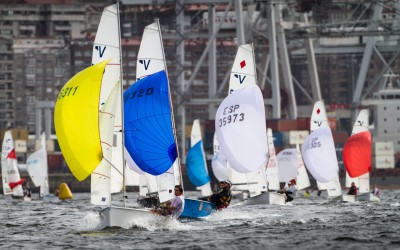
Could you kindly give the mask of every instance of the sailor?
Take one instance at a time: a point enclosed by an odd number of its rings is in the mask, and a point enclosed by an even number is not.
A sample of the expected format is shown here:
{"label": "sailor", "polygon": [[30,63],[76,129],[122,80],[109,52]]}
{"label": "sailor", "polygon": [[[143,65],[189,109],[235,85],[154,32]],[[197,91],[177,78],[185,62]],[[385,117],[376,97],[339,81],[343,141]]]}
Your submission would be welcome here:
{"label": "sailor", "polygon": [[377,186],[378,185],[374,185],[374,187],[371,193],[375,195],[379,198],[380,198],[380,192]]}
{"label": "sailor", "polygon": [[357,188],[354,181],[353,183],[352,181],[351,186],[347,194],[349,195],[353,195],[357,196]]}
{"label": "sailor", "polygon": [[219,209],[227,208],[229,206],[231,199],[231,189],[230,191],[231,185],[232,185],[230,181],[226,180],[228,181],[221,181],[220,184],[220,192],[216,194],[214,194],[209,197],[209,201],[213,204]]}
{"label": "sailor", "polygon": [[178,217],[182,214],[184,207],[184,198],[182,194],[183,194],[183,189],[180,185],[176,185],[174,189],[174,191],[175,197],[169,201],[166,202],[163,215],[170,215],[176,218],[180,218]]}
{"label": "sailor", "polygon": [[293,179],[288,182],[288,186],[282,191],[285,193],[286,197],[286,202],[289,202],[293,200],[296,195],[297,191],[296,181],[297,180]]}

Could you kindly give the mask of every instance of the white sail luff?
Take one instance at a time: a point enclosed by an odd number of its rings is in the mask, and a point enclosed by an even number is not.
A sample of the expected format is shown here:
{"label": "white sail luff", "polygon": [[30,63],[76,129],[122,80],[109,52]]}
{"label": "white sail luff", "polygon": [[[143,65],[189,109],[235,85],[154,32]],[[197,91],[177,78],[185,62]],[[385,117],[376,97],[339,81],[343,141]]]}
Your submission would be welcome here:
{"label": "white sail luff", "polygon": [[269,157],[268,162],[266,168],[266,173],[268,185],[268,190],[280,190],[279,172],[278,168],[278,164],[276,156],[276,153],[273,140],[273,133],[271,128],[268,128],[267,131],[268,148],[269,152]]}

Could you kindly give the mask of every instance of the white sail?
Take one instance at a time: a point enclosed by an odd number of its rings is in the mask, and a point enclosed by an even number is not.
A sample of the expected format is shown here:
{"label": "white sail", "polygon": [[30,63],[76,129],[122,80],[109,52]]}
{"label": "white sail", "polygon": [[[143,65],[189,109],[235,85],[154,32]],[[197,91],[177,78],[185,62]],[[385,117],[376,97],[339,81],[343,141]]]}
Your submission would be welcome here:
{"label": "white sail", "polygon": [[279,175],[278,165],[274,144],[272,129],[268,128],[267,130],[268,148],[269,152],[268,150],[269,157],[266,169],[267,180],[268,184],[268,190],[280,190],[280,186]]}
{"label": "white sail", "polygon": [[[347,172],[346,170],[346,187],[350,187],[352,182],[354,182],[357,187],[359,188],[359,192],[362,193],[368,193],[370,190],[370,188],[369,173],[366,173],[360,176],[355,178],[351,178]],[[353,127],[351,135],[358,134],[356,133],[364,132],[369,130],[369,113],[368,109],[364,109],[359,112],[359,113]]]}
{"label": "white sail", "polygon": [[298,143],[296,146],[298,165],[297,174],[296,185],[298,190],[301,190],[306,188],[310,186],[311,184],[302,158],[300,149]]}
{"label": "white sail", "polygon": [[41,136],[41,146],[42,148],[29,155],[27,159],[26,164],[27,171],[33,182],[36,187],[40,187],[40,197],[45,197],[43,196],[49,195],[48,172],[47,152],[46,151],[45,137],[44,132]]}
{"label": "white sail", "polygon": [[279,178],[280,182],[284,182],[286,183],[293,179],[296,179],[298,170],[298,159],[297,152],[296,148],[288,148],[290,149],[285,149],[280,152],[277,154]]}
{"label": "white sail", "polygon": [[99,116],[99,120],[100,136],[103,155],[103,159],[97,168],[92,172],[91,177],[91,203],[97,205],[111,205],[111,171],[112,167],[111,164],[112,156],[113,134],[109,131],[113,131],[113,127],[115,123],[115,116],[117,101],[118,94],[120,87],[119,81],[114,87],[107,100],[103,106]]}
{"label": "white sail", "polygon": [[145,27],[140,46],[137,59],[136,76],[137,80],[141,79],[147,76],[160,71],[166,69],[165,59],[164,52],[162,44],[162,39],[160,36],[160,31],[159,26],[157,21]]}
{"label": "white sail", "polygon": [[335,153],[335,148],[333,140],[331,131],[329,127],[323,127],[316,130],[307,136],[302,147],[302,153],[305,164],[307,168],[316,180],[320,182],[325,183],[337,180],[339,171],[338,166],[337,158]]}
{"label": "white sail", "polygon": [[[192,147],[202,140],[202,137],[200,125],[200,121],[199,119],[195,119],[193,122],[191,133],[191,147]],[[202,186],[195,188],[201,191],[201,197],[210,196],[212,193],[210,182],[208,182]],[[206,170],[208,174],[207,163],[205,157],[205,155],[203,155],[204,162],[204,166],[206,166]],[[204,150],[202,150],[203,152],[204,154]],[[202,144],[201,147],[203,148]]]}
{"label": "white sail", "polygon": [[[94,42],[92,56],[92,64],[96,64],[105,60],[112,59],[106,67],[103,77],[103,83],[101,88],[100,101],[99,106],[101,110],[109,97],[114,86],[120,79],[120,41],[118,21],[117,5],[115,4],[105,8],[103,11]],[[102,170],[110,173],[107,177],[111,179],[108,185],[111,185],[111,193],[119,193],[123,188],[123,160],[122,135],[121,128],[122,130],[121,91],[119,88],[116,98],[116,102],[114,123],[112,127],[113,135],[110,141],[112,153],[109,159],[109,163],[101,163],[102,168],[110,168],[110,170]],[[99,175],[94,175],[92,178],[92,182],[96,182],[95,178],[99,178],[102,183],[104,178]],[[96,189],[94,192],[98,192]]]}
{"label": "white sail", "polygon": [[252,44],[246,44],[239,46],[233,65],[231,71],[229,86],[229,95],[234,91],[238,90],[257,83],[256,74],[255,61],[253,48]]}
{"label": "white sail", "polygon": [[10,184],[21,182],[20,174],[19,173],[17,161],[15,153],[14,144],[12,136],[11,131],[7,130],[4,135],[1,155],[2,153],[1,161],[2,175],[3,187],[3,191],[4,195],[12,195],[16,197],[23,197],[23,190],[21,184],[16,185],[14,188],[10,188]]}

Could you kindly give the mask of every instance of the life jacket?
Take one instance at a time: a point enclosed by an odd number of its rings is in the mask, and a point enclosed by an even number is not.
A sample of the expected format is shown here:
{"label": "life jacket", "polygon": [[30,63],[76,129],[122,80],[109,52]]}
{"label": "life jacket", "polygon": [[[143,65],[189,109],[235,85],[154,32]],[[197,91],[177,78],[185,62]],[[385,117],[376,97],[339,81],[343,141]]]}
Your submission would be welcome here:
{"label": "life jacket", "polygon": [[227,208],[229,206],[231,199],[231,191],[228,189],[222,189],[219,194],[213,195],[211,196],[215,198],[210,201],[216,206],[219,209]]}

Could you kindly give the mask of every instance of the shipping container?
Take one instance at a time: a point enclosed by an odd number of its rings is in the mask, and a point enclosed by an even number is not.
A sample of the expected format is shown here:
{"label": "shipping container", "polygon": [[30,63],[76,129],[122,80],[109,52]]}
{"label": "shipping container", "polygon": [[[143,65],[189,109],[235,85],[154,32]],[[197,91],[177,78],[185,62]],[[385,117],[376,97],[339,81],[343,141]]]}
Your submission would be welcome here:
{"label": "shipping container", "polygon": [[274,144],[275,147],[282,147],[283,145],[283,134],[280,132],[273,132],[273,136]]}
{"label": "shipping container", "polygon": [[283,140],[284,144],[295,145],[298,143],[299,144],[303,144],[305,139],[309,134],[309,131],[307,130],[295,130],[293,131],[284,132],[283,135]]}
{"label": "shipping container", "polygon": [[279,132],[286,131],[297,130],[297,120],[289,120],[276,119],[272,120],[267,120],[267,127],[273,129],[271,130]]}
{"label": "shipping container", "polygon": [[394,160],[394,155],[377,155],[373,156],[373,161],[375,164],[375,168],[380,169],[394,168],[395,163]]}
{"label": "shipping container", "polygon": [[20,153],[26,153],[27,151],[27,142],[26,140],[16,139],[15,141],[14,139],[14,144],[15,152]]}
{"label": "shipping container", "polygon": [[335,145],[336,144],[344,144],[348,138],[349,137],[347,132],[345,131],[332,131],[332,133]]}
{"label": "shipping container", "polygon": [[309,131],[310,129],[310,118],[297,118],[297,129],[300,130],[305,130]]}
{"label": "shipping container", "polygon": [[48,162],[48,166],[49,172],[60,172],[64,170],[65,168],[66,167],[64,158],[62,154],[48,154],[47,156]]}
{"label": "shipping container", "polygon": [[389,141],[391,142],[375,142],[375,149],[374,154],[377,155],[393,155],[395,153],[394,150],[394,146],[393,142]]}

